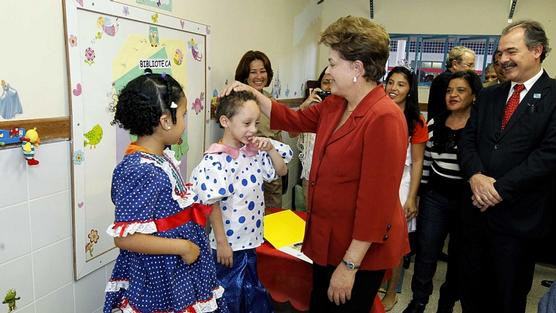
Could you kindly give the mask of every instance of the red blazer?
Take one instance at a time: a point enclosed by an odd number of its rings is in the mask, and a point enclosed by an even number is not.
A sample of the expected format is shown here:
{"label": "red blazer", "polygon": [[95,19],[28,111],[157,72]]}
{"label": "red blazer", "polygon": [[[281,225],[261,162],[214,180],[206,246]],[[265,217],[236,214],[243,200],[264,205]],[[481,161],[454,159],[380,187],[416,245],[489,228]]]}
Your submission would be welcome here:
{"label": "red blazer", "polygon": [[363,270],[375,270],[392,268],[398,266],[402,256],[409,251],[406,220],[399,198],[399,190],[408,144],[408,134],[404,115],[395,103],[386,96],[383,86],[379,85],[364,98],[344,124],[334,132],[348,103],[344,98],[332,95],[328,97],[321,103],[304,110],[296,111],[289,109],[277,102],[272,102],[271,119],[271,128],[299,132],[316,132],[316,137],[310,174],[308,194],[311,210],[308,217],[302,251],[307,254],[316,264],[337,266],[341,261],[352,240],[355,239],[372,243],[361,264]]}

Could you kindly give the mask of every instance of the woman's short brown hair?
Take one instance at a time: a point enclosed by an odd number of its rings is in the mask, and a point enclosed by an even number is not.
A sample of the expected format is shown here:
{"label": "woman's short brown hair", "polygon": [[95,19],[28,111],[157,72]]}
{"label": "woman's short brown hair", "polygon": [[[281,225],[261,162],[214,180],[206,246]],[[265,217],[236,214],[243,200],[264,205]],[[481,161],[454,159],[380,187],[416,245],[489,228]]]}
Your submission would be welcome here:
{"label": "woman's short brown hair", "polygon": [[235,80],[240,82],[247,83],[247,79],[249,75],[251,62],[255,60],[261,60],[264,66],[267,73],[268,78],[265,87],[269,86],[269,85],[272,80],[273,76],[273,72],[270,60],[263,52],[260,51],[248,50],[242,57],[236,69],[235,76]]}
{"label": "woman's short brown hair", "polygon": [[368,81],[378,81],[385,75],[385,67],[389,54],[389,36],[383,27],[373,22],[366,18],[360,17],[347,16],[339,19],[329,26],[321,35],[320,42],[339,52],[342,58],[349,61],[361,61],[364,65],[365,72],[363,76]]}

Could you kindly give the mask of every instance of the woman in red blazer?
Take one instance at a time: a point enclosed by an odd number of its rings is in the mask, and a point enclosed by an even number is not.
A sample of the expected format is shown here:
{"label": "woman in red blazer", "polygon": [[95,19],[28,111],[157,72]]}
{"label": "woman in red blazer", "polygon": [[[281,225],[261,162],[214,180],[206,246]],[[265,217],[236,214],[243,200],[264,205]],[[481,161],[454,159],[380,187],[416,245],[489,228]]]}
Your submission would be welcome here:
{"label": "woman in red blazer", "polygon": [[309,178],[309,200],[311,204],[302,251],[313,260],[313,289],[311,299],[311,312],[369,312],[386,269],[396,267],[404,254],[408,252],[407,228],[398,193],[405,160],[408,134],[405,119],[402,112],[385,93],[384,89],[378,82],[385,72],[385,65],[389,51],[389,36],[382,27],[365,18],[348,16],[341,18],[328,27],[321,36],[320,42],[330,47],[328,73],[333,77],[332,94],[322,102],[303,110],[295,111],[267,98],[252,88],[239,82],[233,82],[224,93],[234,90],[249,90],[257,96],[262,112],[271,117],[271,128],[295,132],[316,132],[316,137],[312,165]]}

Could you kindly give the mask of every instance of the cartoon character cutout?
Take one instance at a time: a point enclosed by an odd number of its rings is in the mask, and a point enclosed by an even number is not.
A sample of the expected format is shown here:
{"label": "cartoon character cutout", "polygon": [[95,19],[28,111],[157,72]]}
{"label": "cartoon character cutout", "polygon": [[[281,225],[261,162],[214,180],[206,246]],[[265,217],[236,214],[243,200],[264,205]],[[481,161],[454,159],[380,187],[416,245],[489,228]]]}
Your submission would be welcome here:
{"label": "cartoon character cutout", "polygon": [[277,71],[274,81],[272,91],[272,96],[277,99],[278,98],[280,97],[281,93],[281,89],[282,87],[281,82],[279,77],[279,73]]}
{"label": "cartoon character cutout", "polygon": [[20,138],[21,142],[21,146],[23,153],[25,160],[26,158],[28,166],[34,166],[39,164],[39,161],[35,159],[36,147],[38,147],[40,143],[40,139],[35,127],[26,131],[25,136]]}
{"label": "cartoon character cutout", "polygon": [[73,163],[76,165],[81,165],[84,161],[84,153],[82,150],[78,150],[74,152],[73,157]]}
{"label": "cartoon character cutout", "polygon": [[154,23],[158,23],[159,16],[158,13],[154,13],[156,14],[151,15],[151,21]]}
{"label": "cartoon character cutout", "polygon": [[85,251],[89,253],[90,257],[93,257],[94,245],[98,243],[98,241],[100,238],[98,231],[99,230],[93,229],[91,229],[88,235],[89,241],[86,245],[85,247]]}
{"label": "cartoon character cutout", "polygon": [[98,124],[95,124],[92,129],[84,134],[84,137],[87,139],[83,142],[85,147],[90,147],[91,149],[96,148],[96,147],[102,140],[103,135],[103,131],[102,127]]}
{"label": "cartoon character cutout", "polygon": [[191,52],[194,60],[199,61],[199,62],[202,61],[203,56],[199,50],[198,44],[193,37],[192,39],[188,41],[188,48],[191,49]]}
{"label": "cartoon character cutout", "polygon": [[157,47],[159,44],[159,37],[158,28],[155,26],[150,26],[149,29],[149,40],[151,47]]}
{"label": "cartoon character cutout", "polygon": [[107,17],[100,16],[97,20],[97,27],[101,29],[103,33],[107,34],[109,36],[113,37],[115,36],[119,26],[118,22],[118,18],[117,18],[113,21],[111,18]]}
{"label": "cartoon character cutout", "polygon": [[17,297],[17,292],[13,289],[9,289],[5,296],[3,302],[1,303],[9,305],[8,306],[8,313],[12,312],[16,310],[16,301],[22,299],[19,297]]}
{"label": "cartoon character cutout", "polygon": [[183,61],[183,53],[180,49],[176,49],[176,50],[174,54],[173,60],[176,65],[181,65]]}
{"label": "cartoon character cutout", "polygon": [[90,65],[92,65],[96,56],[95,55],[95,50],[91,47],[87,47],[85,51],[85,58],[84,62]]}
{"label": "cartoon character cutout", "polygon": [[198,115],[203,109],[204,108],[203,103],[205,99],[204,91],[203,93],[202,91],[198,99],[197,97],[192,104],[192,108],[195,112]]}

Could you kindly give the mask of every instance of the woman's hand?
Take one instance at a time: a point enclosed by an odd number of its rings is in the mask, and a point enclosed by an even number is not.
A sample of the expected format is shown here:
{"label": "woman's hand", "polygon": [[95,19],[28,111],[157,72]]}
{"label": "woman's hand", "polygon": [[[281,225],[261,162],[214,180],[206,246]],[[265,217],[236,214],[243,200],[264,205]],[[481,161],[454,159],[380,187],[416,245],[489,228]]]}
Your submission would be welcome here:
{"label": "woman's hand", "polygon": [[355,278],[356,270],[350,270],[346,268],[343,264],[339,264],[332,275],[327,293],[329,300],[337,305],[344,304],[351,299],[351,294],[354,283]]}
{"label": "woman's hand", "polygon": [[217,243],[217,262],[227,267],[232,267],[233,265],[233,251],[227,242],[223,243]]}
{"label": "woman's hand", "polygon": [[406,201],[403,207],[405,212],[406,219],[409,220],[412,218],[416,217],[418,214],[418,199],[415,197],[409,197]]}
{"label": "woman's hand", "polygon": [[267,152],[275,148],[274,147],[271,141],[269,138],[261,137],[251,137],[250,140],[253,145],[259,150],[263,151],[267,151]]}
{"label": "woman's hand", "polygon": [[271,108],[272,104],[271,100],[265,96],[265,95],[254,88],[246,84],[242,83],[238,81],[234,81],[227,85],[221,92],[219,96],[220,98],[229,95],[233,91],[247,91],[251,92],[255,96],[260,107],[262,113],[268,117],[270,117]]}
{"label": "woman's hand", "polygon": [[255,94],[259,92],[254,88],[246,84],[242,83],[238,81],[234,81],[225,86],[225,87],[221,92],[219,96],[220,97],[222,97],[230,94],[232,90],[235,91],[249,91]]}
{"label": "woman's hand", "polygon": [[190,264],[194,263],[196,261],[200,254],[200,248],[194,243],[192,241],[186,240],[187,246],[185,252],[181,256],[182,259],[185,263]]}
{"label": "woman's hand", "polygon": [[315,89],[310,89],[310,92],[308,98],[300,105],[300,109],[304,109],[309,107],[315,103],[319,103],[323,101],[322,100],[318,94],[319,91],[323,91],[319,88],[313,88]]}

